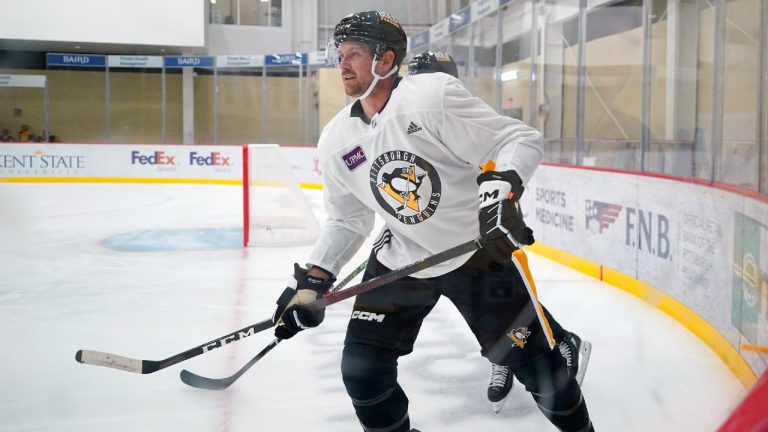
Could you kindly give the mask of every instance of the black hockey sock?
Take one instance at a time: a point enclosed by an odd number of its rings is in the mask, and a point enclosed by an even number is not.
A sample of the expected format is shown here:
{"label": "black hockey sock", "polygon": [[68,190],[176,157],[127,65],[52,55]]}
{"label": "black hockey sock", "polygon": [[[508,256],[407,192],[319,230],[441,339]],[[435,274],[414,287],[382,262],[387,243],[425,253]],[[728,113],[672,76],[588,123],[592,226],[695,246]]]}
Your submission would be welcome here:
{"label": "black hockey sock", "polygon": [[371,430],[386,432],[395,432],[410,431],[410,423],[408,415],[408,399],[399,385],[382,394],[368,400],[353,399],[352,402],[359,420],[366,431]]}
{"label": "black hockey sock", "polygon": [[533,395],[541,412],[549,419],[552,424],[562,431],[572,431],[577,432],[593,430],[591,424],[585,401],[577,384],[573,378],[569,379],[573,382],[565,388],[553,394],[547,395]]}
{"label": "black hockey sock", "polygon": [[591,424],[586,404],[579,386],[574,377],[570,376],[559,350],[555,349],[535,360],[522,365],[513,366],[513,373],[532,395],[540,410],[550,422],[562,431],[591,431]]}
{"label": "black hockey sock", "polygon": [[408,399],[404,392],[397,382],[397,351],[367,345],[350,343],[345,345],[341,367],[344,384],[351,399],[358,418],[365,430],[374,430],[378,432],[398,432],[411,430],[408,414]]}

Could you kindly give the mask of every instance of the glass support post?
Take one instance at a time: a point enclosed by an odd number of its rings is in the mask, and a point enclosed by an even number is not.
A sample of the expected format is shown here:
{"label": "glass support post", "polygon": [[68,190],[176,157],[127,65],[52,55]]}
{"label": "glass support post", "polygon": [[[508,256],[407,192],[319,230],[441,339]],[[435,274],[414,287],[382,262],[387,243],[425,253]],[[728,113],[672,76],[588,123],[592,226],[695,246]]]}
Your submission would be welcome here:
{"label": "glass support post", "polygon": [[758,151],[759,160],[758,163],[758,192],[764,195],[768,195],[768,87],[766,84],[768,81],[768,5],[761,3],[760,6],[761,25],[759,45],[759,49],[758,100],[758,119],[757,123]]}
{"label": "glass support post", "polygon": [[502,103],[501,74],[502,69],[503,39],[503,10],[500,8],[496,15],[497,37],[495,55],[495,80],[494,91],[495,109],[499,112],[501,111]]}
{"label": "glass support post", "polygon": [[105,59],[105,84],[104,107],[104,113],[105,117],[104,126],[104,131],[105,143],[110,143],[110,77],[108,63]]}
{"label": "glass support post", "polygon": [[537,98],[538,82],[538,49],[539,15],[538,0],[531,0],[531,19],[530,42],[530,74],[529,97],[529,126],[536,128],[537,124],[538,102]]}
{"label": "glass support post", "polygon": [[[298,81],[297,79],[298,87],[298,97],[299,101],[298,108],[299,113],[298,124],[299,128],[303,123],[305,112],[304,94],[303,83],[303,71],[302,56],[300,53],[299,56]],[[303,133],[298,135],[303,137]]]}
{"label": "glass support post", "polygon": [[261,83],[262,87],[261,124],[261,143],[266,143],[267,131],[267,120],[268,116],[267,112],[268,108],[267,101],[268,96],[267,79],[267,67],[265,64],[262,68],[262,78]]}
{"label": "glass support post", "polygon": [[167,92],[166,73],[166,69],[163,64],[161,71],[161,100],[162,98],[161,107],[162,116],[161,127],[161,142],[166,145],[167,141]]}
{"label": "glass support post", "polygon": [[713,34],[714,38],[713,82],[712,109],[712,116],[711,121],[712,125],[711,140],[711,169],[710,180],[714,182],[722,181],[723,118],[723,110],[724,70],[726,23],[726,0],[715,0],[715,26]]}
{"label": "glass support post", "polygon": [[46,76],[45,80],[45,84],[43,90],[44,117],[45,137],[46,142],[50,141],[49,137],[50,137],[49,111],[49,99],[48,84],[48,80]]}
{"label": "glass support post", "polygon": [[643,51],[643,56],[641,94],[641,114],[640,135],[641,145],[640,164],[641,172],[645,172],[649,171],[650,146],[650,118],[652,67],[652,27],[653,23],[652,10],[652,0],[643,0],[642,11]]}
{"label": "glass support post", "polygon": [[213,140],[213,144],[219,144],[218,110],[219,109],[218,90],[218,67],[214,67],[213,71],[212,102],[213,100],[212,118]]}
{"label": "glass support post", "polygon": [[575,161],[572,162],[576,165],[582,165],[582,153],[584,137],[584,118],[585,100],[586,70],[585,66],[586,58],[586,46],[587,4],[587,0],[579,0],[578,31],[577,88],[576,104],[577,106],[576,114],[575,137]]}

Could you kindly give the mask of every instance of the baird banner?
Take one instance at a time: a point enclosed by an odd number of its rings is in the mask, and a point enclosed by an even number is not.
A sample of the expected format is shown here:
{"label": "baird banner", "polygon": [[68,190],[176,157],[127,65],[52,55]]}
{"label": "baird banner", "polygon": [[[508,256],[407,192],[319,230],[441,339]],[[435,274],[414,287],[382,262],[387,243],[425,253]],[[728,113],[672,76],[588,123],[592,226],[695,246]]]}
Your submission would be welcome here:
{"label": "baird banner", "polygon": [[768,357],[742,349],[745,342],[758,346],[768,346],[768,202],[714,187],[656,177],[559,166],[541,166],[529,183],[521,201],[526,222],[534,231],[537,241],[621,272],[664,292],[706,320],[722,334],[758,374],[765,370]]}

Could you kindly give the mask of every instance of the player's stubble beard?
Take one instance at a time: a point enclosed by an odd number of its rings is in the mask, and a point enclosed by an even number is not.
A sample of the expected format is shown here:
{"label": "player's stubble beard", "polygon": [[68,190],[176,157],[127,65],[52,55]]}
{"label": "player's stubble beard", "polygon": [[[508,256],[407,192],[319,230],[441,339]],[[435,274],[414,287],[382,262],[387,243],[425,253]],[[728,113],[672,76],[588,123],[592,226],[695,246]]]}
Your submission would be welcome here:
{"label": "player's stubble beard", "polygon": [[369,76],[364,79],[358,74],[356,73],[354,79],[350,80],[344,80],[342,78],[345,90],[346,95],[351,97],[356,98],[362,95],[368,88],[373,80],[373,75]]}

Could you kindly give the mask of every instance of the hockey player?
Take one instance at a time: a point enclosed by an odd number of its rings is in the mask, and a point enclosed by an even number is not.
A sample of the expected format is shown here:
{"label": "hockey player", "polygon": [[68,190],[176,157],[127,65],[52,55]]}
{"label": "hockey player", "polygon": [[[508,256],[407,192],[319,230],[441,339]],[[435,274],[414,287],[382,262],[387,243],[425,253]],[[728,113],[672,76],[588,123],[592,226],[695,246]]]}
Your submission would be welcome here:
{"label": "hockey player", "polygon": [[446,73],[458,79],[458,68],[453,58],[447,53],[443,51],[428,51],[414,56],[407,65],[407,76],[418,75],[417,74],[439,72]]}
{"label": "hockey player", "polygon": [[[577,381],[581,386],[591,352],[591,344],[588,340],[582,341],[580,337],[567,331],[554,319],[546,308],[542,304],[542,310],[551,328],[558,347],[567,365],[570,374],[576,377]],[[408,64],[407,76],[425,73],[442,72],[458,78],[458,69],[454,60],[448,53],[441,51],[428,51],[414,56]],[[513,375],[508,366],[491,363],[491,374],[487,391],[487,397],[491,402],[496,413],[500,412],[513,385]]]}
{"label": "hockey player", "polygon": [[343,381],[364,431],[395,432],[410,430],[407,396],[397,381],[397,358],[411,352],[422,322],[443,294],[457,306],[479,343],[483,354],[496,364],[507,365],[532,394],[545,418],[563,431],[589,431],[593,429],[579,385],[568,372],[537,299],[523,254],[512,255],[520,246],[534,242],[530,230],[526,228],[516,206],[525,182],[531,177],[542,156],[540,133],[518,121],[501,115],[467,92],[460,81],[449,75],[396,77],[406,50],[406,36],[397,20],[385,12],[369,11],[345,16],[336,27],[326,57],[337,62],[346,94],[359,99],[343,109],[325,126],[318,144],[319,162],[323,171],[325,207],[329,216],[305,269],[294,265],[295,293],[288,301],[283,294],[275,312],[277,337],[284,340],[321,323],[325,314],[302,306],[328,291],[342,266],[351,259],[373,227],[375,213],[384,219],[386,225],[375,241],[364,276],[366,280],[481,236],[484,248],[431,267],[358,296],[348,325],[341,365]]}

